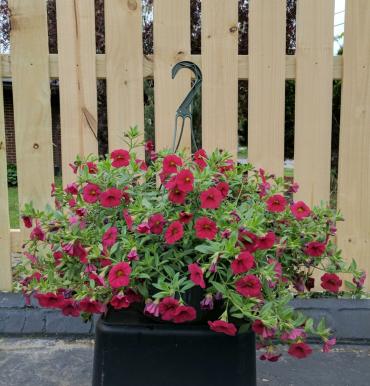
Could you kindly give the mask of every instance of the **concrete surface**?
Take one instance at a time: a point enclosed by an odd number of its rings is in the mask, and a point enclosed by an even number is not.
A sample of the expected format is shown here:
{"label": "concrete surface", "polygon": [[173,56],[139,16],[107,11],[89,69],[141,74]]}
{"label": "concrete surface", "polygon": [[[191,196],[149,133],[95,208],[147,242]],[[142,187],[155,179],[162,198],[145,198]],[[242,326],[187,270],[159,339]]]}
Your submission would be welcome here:
{"label": "concrete surface", "polygon": [[[0,338],[0,386],[90,386],[93,355],[93,340],[89,339],[79,340],[46,339],[36,339],[12,337]],[[279,363],[268,363],[257,360],[258,386],[370,386],[370,346],[350,345],[347,346],[337,346],[333,352],[328,354],[316,352],[309,358],[304,360],[296,360],[285,355]],[[149,384],[145,386],[161,386]],[[316,345],[315,350],[320,349]]]}

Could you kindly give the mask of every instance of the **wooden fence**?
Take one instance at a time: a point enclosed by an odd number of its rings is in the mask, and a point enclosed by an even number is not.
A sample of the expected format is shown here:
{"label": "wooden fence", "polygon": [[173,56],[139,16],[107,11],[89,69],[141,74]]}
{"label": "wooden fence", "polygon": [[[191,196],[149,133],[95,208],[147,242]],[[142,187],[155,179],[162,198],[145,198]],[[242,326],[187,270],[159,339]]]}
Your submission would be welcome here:
{"label": "wooden fence", "polygon": [[[311,205],[330,198],[330,153],[333,79],[343,79],[341,116],[338,205],[347,221],[339,226],[338,243],[347,258],[355,257],[361,266],[370,273],[370,69],[370,0],[346,0],[345,41],[343,57],[333,57],[334,0],[298,0],[296,55],[285,56],[286,0],[250,0],[249,15],[249,55],[238,55],[238,0],[202,0],[202,55],[195,56],[190,54],[190,0],[154,0],[154,56],[143,56],[141,6],[140,0],[105,0],[106,54],[96,55],[94,0],[57,0],[58,55],[50,55],[48,51],[46,0],[9,0],[11,11],[11,55],[0,55],[0,76],[12,79],[13,89],[18,176],[19,204],[32,200],[37,207],[43,207],[50,199],[50,185],[54,178],[52,144],[50,94],[50,79],[59,79],[62,141],[63,182],[69,182],[72,176],[67,165],[79,154],[96,153],[97,107],[96,78],[106,78],[107,88],[109,149],[122,147],[122,130],[134,124],[143,129],[144,120],[143,97],[143,78],[154,77],[156,142],[158,148],[169,146],[172,134],[174,111],[190,87],[190,74],[183,70],[175,80],[171,80],[170,69],[177,61],[189,59],[197,63],[203,70],[202,113],[202,144],[207,151],[219,146],[237,154],[238,92],[238,79],[249,79],[248,133],[249,159],[253,163],[279,175],[284,173],[284,92],[286,79],[295,79],[296,85],[294,178],[302,185],[297,198],[306,200]],[[19,250],[24,230],[11,230],[9,225],[3,102],[0,89],[0,289],[11,289],[11,251]],[[188,131],[183,138],[183,146],[191,144]]]}

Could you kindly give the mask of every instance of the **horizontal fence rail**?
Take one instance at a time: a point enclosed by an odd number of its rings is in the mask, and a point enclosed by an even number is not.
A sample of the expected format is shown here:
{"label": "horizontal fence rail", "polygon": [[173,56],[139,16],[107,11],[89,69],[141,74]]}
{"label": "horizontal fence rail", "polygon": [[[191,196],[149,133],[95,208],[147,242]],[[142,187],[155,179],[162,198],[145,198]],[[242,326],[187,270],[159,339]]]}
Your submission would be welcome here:
{"label": "horizontal fence rail", "polygon": [[[191,55],[190,0],[155,0],[153,10],[153,55],[143,55],[141,0],[106,0],[104,12],[105,22],[105,54],[96,54],[94,0],[56,0],[58,35],[58,54],[50,54],[48,48],[48,24],[45,0],[9,0],[11,15],[11,54],[0,54],[0,74],[3,80],[12,81],[20,207],[30,199],[39,207],[50,201],[50,183],[54,180],[53,167],[50,92],[50,80],[59,80],[63,177],[63,184],[68,183],[73,175],[67,165],[78,154],[97,153],[97,79],[106,79],[107,92],[108,142],[110,150],[121,146],[122,131],[132,125],[144,126],[144,106],[143,79],[154,79],[156,143],[158,149],[170,146],[175,110],[191,85],[191,72],[181,71],[174,81],[171,77],[171,67],[180,60],[191,60],[201,68],[203,73],[202,114],[202,143],[208,151],[219,145],[236,156],[238,148],[238,81],[248,79],[248,155],[251,162],[281,176],[284,169],[284,134],[285,80],[295,80],[295,161],[294,176],[302,188],[295,198],[305,200],[311,205],[329,200],[330,190],[331,131],[333,80],[342,80],[339,165],[338,206],[347,221],[338,228],[338,244],[347,259],[355,258],[363,269],[370,275],[370,206],[370,38],[370,0],[346,0],[345,40],[343,56],[333,56],[334,0],[297,0],[296,35],[296,55],[285,55],[286,0],[250,0],[248,55],[238,55],[238,0],[202,0],[202,55]],[[11,252],[19,251],[26,235],[26,229],[9,229],[9,218],[7,202],[4,103],[0,96],[0,290],[11,290]],[[183,137],[182,147],[190,147],[189,129]]]}
{"label": "horizontal fence rail", "polygon": [[[154,67],[155,59],[154,55],[142,55],[143,69],[143,79],[150,79],[154,78]],[[249,55],[238,55],[238,80],[247,80],[249,77]],[[290,80],[294,80],[296,77],[296,55],[285,55],[285,79]],[[96,54],[96,75],[98,79],[107,79],[106,54]],[[11,61],[11,55],[7,54],[0,54],[0,61],[3,78],[12,78]],[[58,79],[59,75],[58,54],[49,54],[49,75],[50,79]],[[332,79],[342,79],[343,67],[343,60],[342,56],[333,56],[333,66]],[[202,55],[190,55],[188,60],[192,61],[202,68]]]}

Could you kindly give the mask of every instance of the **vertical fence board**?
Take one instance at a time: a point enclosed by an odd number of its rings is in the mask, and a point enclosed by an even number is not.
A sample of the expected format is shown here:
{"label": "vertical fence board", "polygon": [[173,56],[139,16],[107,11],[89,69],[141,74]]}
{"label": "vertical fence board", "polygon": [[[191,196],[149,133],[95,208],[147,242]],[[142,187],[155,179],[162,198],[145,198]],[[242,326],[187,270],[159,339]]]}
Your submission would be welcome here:
{"label": "vertical fence board", "polygon": [[[187,70],[181,70],[177,75],[175,79],[172,79],[171,74],[172,67],[178,62],[189,58],[190,52],[190,0],[156,0],[154,3],[154,88],[155,110],[155,130],[156,150],[172,147],[175,114],[177,109],[189,91],[191,83],[191,73]],[[189,150],[191,146],[189,125],[187,121],[180,146],[180,149],[185,149]]]}
{"label": "vertical fence board", "polygon": [[330,197],[330,166],[331,144],[332,95],[333,73],[333,35],[334,13],[334,0],[323,1],[319,0],[300,0],[297,4],[297,39],[296,62],[295,135],[294,168],[294,176],[300,187],[299,192],[295,195],[295,199],[305,201],[311,205],[318,205],[322,201],[328,201]]}
{"label": "vertical fence board", "polygon": [[248,123],[248,158],[253,164],[279,176],[283,175],[284,169],[284,116],[285,86],[285,47],[286,25],[286,0],[251,0],[249,10],[249,104]]}
{"label": "vertical fence board", "polygon": [[[107,70],[107,97],[109,145],[110,150],[124,147],[123,138],[124,134],[130,127],[137,126],[142,133],[144,132],[143,68],[142,20],[141,17],[141,2],[137,0],[124,1],[118,0],[105,1],[106,60]],[[144,157],[144,150],[142,150],[140,157]]]}
{"label": "vertical fence board", "polygon": [[370,151],[370,2],[366,0],[347,0],[346,4],[344,53],[341,118],[339,170],[338,197],[338,207],[346,220],[338,225],[338,245],[343,250],[343,255],[349,259],[356,259],[360,267],[366,269],[369,274],[370,258],[369,252],[370,238]]}
{"label": "vertical fence board", "polygon": [[10,291],[12,286],[11,259],[10,221],[9,219],[8,198],[7,173],[6,146],[4,112],[3,91],[1,68],[0,70],[0,77],[1,81],[0,86],[0,204],[0,262],[0,291]]}
{"label": "vertical fence board", "polygon": [[238,0],[202,0],[202,59],[203,79],[202,102],[202,136],[203,146],[208,152],[218,148],[228,150],[236,158],[238,143],[238,38]]}
{"label": "vertical fence board", "polygon": [[40,209],[44,207],[46,203],[51,203],[50,192],[50,186],[53,180],[52,126],[51,119],[49,71],[48,40],[46,6],[45,1],[41,0],[13,0],[9,2],[11,13],[11,48],[13,96],[18,182],[19,204],[21,209],[26,202],[32,201],[35,206]]}
{"label": "vertical fence board", "polygon": [[56,0],[57,9],[58,46],[61,126],[62,144],[63,182],[70,182],[73,178],[72,169],[67,165],[74,162],[77,154],[86,155],[92,153],[96,154],[98,150],[97,135],[97,104],[95,22],[94,0]]}

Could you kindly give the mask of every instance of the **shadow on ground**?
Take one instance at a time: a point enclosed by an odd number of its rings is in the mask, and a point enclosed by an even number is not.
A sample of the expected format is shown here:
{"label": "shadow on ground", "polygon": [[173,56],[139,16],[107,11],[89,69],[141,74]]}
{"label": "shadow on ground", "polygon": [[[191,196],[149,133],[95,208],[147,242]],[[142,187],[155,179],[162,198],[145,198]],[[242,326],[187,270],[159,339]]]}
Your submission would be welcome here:
{"label": "shadow on ground", "polygon": [[[90,386],[93,354],[93,340],[34,339],[24,338],[0,338],[0,386]],[[326,354],[315,352],[311,357],[305,360],[295,360],[285,355],[279,363],[268,363],[257,360],[258,385],[277,386],[368,386],[370,377],[370,346],[361,346],[347,345],[336,347],[332,353]],[[147,386],[161,386],[148,384]],[[316,351],[320,347],[315,347]]]}

